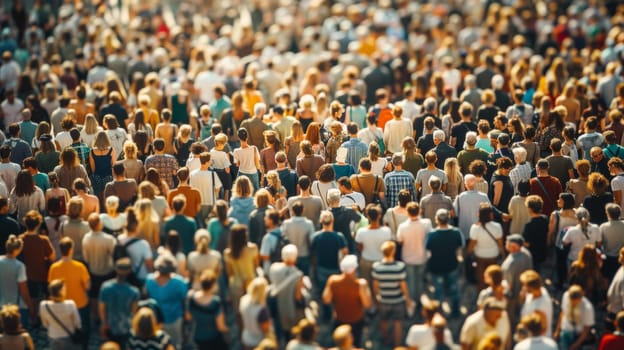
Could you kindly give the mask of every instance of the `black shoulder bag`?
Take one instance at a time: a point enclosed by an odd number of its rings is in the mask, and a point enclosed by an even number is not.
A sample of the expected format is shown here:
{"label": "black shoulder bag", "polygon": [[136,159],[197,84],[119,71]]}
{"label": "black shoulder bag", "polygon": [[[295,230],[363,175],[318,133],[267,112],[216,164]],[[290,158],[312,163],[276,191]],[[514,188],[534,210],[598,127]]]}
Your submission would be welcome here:
{"label": "black shoulder bag", "polygon": [[84,344],[87,340],[87,334],[83,330],[79,328],[71,332],[57,317],[50,308],[47,303],[45,306],[48,312],[55,321],[68,335],[71,339],[73,343],[77,345]]}

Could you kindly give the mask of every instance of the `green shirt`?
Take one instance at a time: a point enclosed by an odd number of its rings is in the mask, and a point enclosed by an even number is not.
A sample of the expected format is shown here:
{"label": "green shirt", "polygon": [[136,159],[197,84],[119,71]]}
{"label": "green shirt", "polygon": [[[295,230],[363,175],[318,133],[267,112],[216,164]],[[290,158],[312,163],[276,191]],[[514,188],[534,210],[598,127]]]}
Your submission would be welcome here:
{"label": "green shirt", "polygon": [[165,227],[165,234],[172,230],[176,230],[180,238],[182,251],[185,255],[189,253],[194,250],[194,234],[197,229],[197,225],[194,219],[191,218],[184,215],[179,215],[177,214],[166,220]]}

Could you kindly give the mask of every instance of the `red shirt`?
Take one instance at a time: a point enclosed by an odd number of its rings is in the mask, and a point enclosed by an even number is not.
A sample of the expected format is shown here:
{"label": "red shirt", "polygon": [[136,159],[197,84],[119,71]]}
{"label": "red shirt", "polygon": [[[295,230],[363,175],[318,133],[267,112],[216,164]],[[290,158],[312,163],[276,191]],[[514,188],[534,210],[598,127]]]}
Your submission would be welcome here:
{"label": "red shirt", "polygon": [[624,349],[624,334],[614,335],[616,334],[607,334],[602,337],[598,350],[619,350]]}
{"label": "red shirt", "polygon": [[[532,178],[530,181],[530,194],[540,196],[543,200],[543,214],[549,216],[557,207],[556,203],[558,199],[559,195],[562,191],[562,186],[558,179],[554,177],[550,176],[545,176],[543,177],[539,177],[539,181],[540,181],[542,185],[541,187],[538,181],[538,178]],[[542,190],[542,186],[547,190],[547,194]]]}

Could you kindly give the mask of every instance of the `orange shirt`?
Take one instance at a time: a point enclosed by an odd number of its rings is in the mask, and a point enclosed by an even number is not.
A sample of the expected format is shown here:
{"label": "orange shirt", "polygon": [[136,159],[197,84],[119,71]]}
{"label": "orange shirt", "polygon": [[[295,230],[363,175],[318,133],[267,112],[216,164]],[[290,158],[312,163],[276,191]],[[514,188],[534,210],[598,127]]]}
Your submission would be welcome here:
{"label": "orange shirt", "polygon": [[60,279],[64,280],[66,289],[66,298],[74,301],[79,309],[88,305],[87,289],[90,279],[89,274],[85,265],[75,260],[67,260],[61,259],[50,266],[48,277],[48,282],[49,282],[55,279]]}
{"label": "orange shirt", "polygon": [[336,319],[344,323],[354,323],[360,321],[364,316],[364,309],[360,298],[358,281],[356,279],[348,278],[344,275],[340,275],[331,285],[331,289],[333,296],[333,303],[336,315]]}
{"label": "orange shirt", "polygon": [[175,189],[170,191],[167,198],[168,202],[170,208],[172,208],[172,203],[173,199],[176,195],[181,194],[186,197],[186,206],[183,213],[188,216],[194,219],[197,213],[198,208],[201,203],[201,194],[198,190],[187,185],[181,185]]}

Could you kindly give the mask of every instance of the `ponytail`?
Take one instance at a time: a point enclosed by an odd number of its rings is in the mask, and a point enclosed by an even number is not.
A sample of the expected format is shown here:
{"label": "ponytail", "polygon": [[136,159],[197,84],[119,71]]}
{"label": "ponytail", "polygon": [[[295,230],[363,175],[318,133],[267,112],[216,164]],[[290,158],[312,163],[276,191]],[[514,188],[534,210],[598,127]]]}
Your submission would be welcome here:
{"label": "ponytail", "polygon": [[127,232],[135,232],[139,224],[138,218],[135,209],[132,207],[130,207],[126,209],[126,216],[127,218],[125,228]]}

